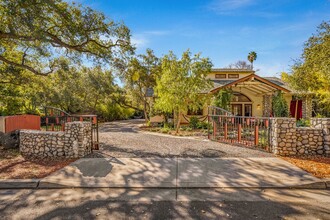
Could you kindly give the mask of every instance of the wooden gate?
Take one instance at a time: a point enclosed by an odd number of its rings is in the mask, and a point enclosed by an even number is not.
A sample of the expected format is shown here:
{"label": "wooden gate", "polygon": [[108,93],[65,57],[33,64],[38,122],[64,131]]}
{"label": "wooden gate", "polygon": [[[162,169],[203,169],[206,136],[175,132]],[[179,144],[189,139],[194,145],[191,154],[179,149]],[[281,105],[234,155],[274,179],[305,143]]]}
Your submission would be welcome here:
{"label": "wooden gate", "polygon": [[17,130],[25,129],[36,130],[40,130],[40,116],[32,115],[15,115],[13,116],[5,116],[4,121],[5,122],[4,131],[6,133],[11,132]]}

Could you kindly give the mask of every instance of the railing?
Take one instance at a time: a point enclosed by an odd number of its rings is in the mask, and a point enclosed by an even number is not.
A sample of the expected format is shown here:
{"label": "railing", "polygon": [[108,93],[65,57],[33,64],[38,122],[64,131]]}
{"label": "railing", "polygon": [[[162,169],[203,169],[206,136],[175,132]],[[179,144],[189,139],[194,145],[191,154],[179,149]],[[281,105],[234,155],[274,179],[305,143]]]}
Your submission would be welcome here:
{"label": "railing", "polygon": [[270,118],[262,117],[252,117],[236,116],[220,115],[216,115],[208,114],[208,120],[210,124],[209,129],[208,136],[210,140],[212,140],[227,143],[243,145],[253,147],[258,147],[269,151],[270,141]]}
{"label": "railing", "polygon": [[41,130],[50,131],[64,131],[65,129],[65,123],[70,122],[78,121],[82,121],[91,122],[92,126],[91,138],[92,148],[92,149],[97,150],[99,149],[99,145],[98,124],[97,115],[71,115],[60,109],[52,107],[45,107],[44,114],[45,112],[45,116],[41,117]]}
{"label": "railing", "polygon": [[209,106],[208,109],[208,115],[223,115],[232,116],[233,114],[229,111],[219,107],[213,106]]}

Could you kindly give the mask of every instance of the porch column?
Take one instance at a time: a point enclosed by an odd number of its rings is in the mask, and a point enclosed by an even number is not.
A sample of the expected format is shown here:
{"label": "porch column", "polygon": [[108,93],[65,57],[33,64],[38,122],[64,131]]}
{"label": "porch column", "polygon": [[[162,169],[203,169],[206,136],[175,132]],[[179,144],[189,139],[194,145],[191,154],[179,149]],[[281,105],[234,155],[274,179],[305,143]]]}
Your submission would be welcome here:
{"label": "porch column", "polygon": [[269,117],[271,113],[272,109],[272,96],[270,95],[263,95],[263,117]]}

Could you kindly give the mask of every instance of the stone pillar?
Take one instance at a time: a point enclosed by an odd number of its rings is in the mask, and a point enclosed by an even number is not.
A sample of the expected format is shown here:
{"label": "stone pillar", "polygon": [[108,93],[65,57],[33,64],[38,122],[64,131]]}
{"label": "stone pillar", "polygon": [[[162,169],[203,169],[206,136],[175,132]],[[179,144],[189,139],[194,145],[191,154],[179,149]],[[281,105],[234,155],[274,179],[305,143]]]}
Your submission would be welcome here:
{"label": "stone pillar", "polygon": [[311,122],[311,126],[315,128],[318,128],[323,130],[323,139],[324,153],[326,156],[330,156],[330,118],[311,118],[310,120]]}
{"label": "stone pillar", "polygon": [[308,119],[312,117],[312,97],[309,95],[305,96],[302,100],[302,117],[306,119]]}
{"label": "stone pillar", "polygon": [[68,152],[67,157],[74,158],[82,157],[90,153],[91,153],[91,138],[92,126],[90,122],[71,122],[65,124],[65,151]]}
{"label": "stone pillar", "polygon": [[272,95],[264,95],[263,98],[263,117],[269,117],[271,113],[272,109]]}
{"label": "stone pillar", "polygon": [[270,145],[272,153],[276,154],[277,155],[286,156],[295,155],[297,154],[296,143],[296,119],[294,118],[271,118],[270,123]]}

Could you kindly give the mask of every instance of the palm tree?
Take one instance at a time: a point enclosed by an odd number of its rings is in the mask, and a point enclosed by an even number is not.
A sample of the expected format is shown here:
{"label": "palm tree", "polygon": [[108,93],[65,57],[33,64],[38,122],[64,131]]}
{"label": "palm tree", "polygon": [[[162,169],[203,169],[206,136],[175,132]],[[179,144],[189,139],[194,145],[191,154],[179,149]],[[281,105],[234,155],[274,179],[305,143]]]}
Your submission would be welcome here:
{"label": "palm tree", "polygon": [[253,70],[253,63],[257,58],[257,53],[255,51],[251,51],[248,55],[247,59],[248,57],[248,59],[251,63],[251,67]]}

